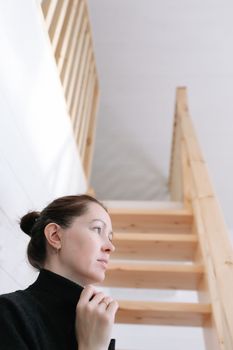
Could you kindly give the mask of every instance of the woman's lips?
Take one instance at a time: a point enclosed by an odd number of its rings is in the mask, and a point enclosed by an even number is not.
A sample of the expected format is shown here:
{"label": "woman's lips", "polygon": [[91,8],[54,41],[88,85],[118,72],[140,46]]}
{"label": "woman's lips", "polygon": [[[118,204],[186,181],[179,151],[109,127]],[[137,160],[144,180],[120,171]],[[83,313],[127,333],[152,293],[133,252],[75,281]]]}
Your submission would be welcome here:
{"label": "woman's lips", "polygon": [[108,264],[108,260],[104,259],[98,259],[97,261],[106,269]]}

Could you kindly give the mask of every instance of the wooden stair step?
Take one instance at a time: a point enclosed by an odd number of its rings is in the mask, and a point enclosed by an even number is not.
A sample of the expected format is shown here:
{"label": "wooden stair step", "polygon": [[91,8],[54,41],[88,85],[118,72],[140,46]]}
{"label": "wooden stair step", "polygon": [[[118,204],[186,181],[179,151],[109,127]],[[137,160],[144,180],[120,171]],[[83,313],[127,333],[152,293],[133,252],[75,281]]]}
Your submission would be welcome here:
{"label": "wooden stair step", "polygon": [[186,265],[150,264],[137,264],[110,262],[106,273],[104,282],[101,284],[104,286],[118,287],[143,288],[168,289],[193,290],[197,289],[203,274],[203,269],[202,265]]}
{"label": "wooden stair step", "polygon": [[118,301],[119,305],[119,308],[116,315],[116,323],[143,324],[163,325],[190,326],[202,326],[205,322],[211,315],[211,307],[209,304],[191,303],[180,303],[164,302],[126,301],[120,300],[122,301]]}
{"label": "wooden stair step", "polygon": [[190,234],[172,234],[140,233],[115,233],[113,243],[116,249],[110,256],[114,259],[134,259],[147,260],[151,259],[162,260],[177,260],[182,261],[189,260],[193,260],[197,246],[198,241],[196,235]]}
{"label": "wooden stair step", "polygon": [[109,208],[108,211],[111,217],[114,231],[119,232],[154,232],[162,233],[163,232],[169,233],[173,232],[182,233],[190,233],[193,219],[192,212],[182,209],[176,210],[174,209],[170,210],[146,209],[148,210],[136,209],[129,209],[113,208]]}

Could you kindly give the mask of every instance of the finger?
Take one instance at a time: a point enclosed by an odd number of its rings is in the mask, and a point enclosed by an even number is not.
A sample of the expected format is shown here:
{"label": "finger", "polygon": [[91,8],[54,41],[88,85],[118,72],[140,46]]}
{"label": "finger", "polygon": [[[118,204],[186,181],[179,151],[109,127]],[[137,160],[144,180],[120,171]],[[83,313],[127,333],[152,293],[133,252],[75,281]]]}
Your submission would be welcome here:
{"label": "finger", "polygon": [[91,298],[95,296],[96,292],[96,291],[93,286],[89,285],[85,287],[82,292],[80,296],[79,303],[80,304],[84,304],[88,303]]}
{"label": "finger", "polygon": [[105,296],[103,292],[100,292],[96,293],[90,302],[91,305],[98,305],[102,299],[103,300],[105,297]]}
{"label": "finger", "polygon": [[105,297],[100,301],[100,304],[103,304],[101,303],[105,304],[106,307],[108,307],[108,306],[113,300],[113,298],[109,296]]}
{"label": "finger", "polygon": [[110,313],[114,316],[115,316],[115,314],[118,308],[119,308],[119,305],[114,299],[108,306],[106,310],[107,311]]}
{"label": "finger", "polygon": [[108,306],[113,300],[111,297],[104,297],[100,302],[98,305],[98,306],[100,309],[105,311],[106,310]]}

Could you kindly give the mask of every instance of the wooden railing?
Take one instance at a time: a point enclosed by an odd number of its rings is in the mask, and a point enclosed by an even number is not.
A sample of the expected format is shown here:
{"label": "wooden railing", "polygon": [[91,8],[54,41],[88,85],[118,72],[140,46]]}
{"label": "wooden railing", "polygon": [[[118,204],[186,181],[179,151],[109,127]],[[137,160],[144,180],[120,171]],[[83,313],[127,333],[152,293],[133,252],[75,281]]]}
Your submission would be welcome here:
{"label": "wooden railing", "polygon": [[99,89],[97,73],[93,49],[93,44],[87,5],[85,0],[43,0],[41,5],[57,66],[67,105],[67,109],[71,119],[76,140],[86,176],[89,178],[93,148],[95,128],[95,122],[99,96]]}
{"label": "wooden railing", "polygon": [[205,336],[207,348],[212,350],[217,349],[233,350],[233,252],[228,235],[221,210],[217,201],[209,176],[206,164],[201,152],[189,114],[187,103],[186,88],[178,88],[177,91],[173,140],[170,174],[170,187],[173,200],[183,200],[185,207],[193,211],[194,223],[195,221],[194,229],[198,237],[200,245],[200,251],[204,261],[205,271],[205,277],[199,287],[199,295],[200,301],[205,301],[209,298],[212,305],[212,318],[205,326]]}

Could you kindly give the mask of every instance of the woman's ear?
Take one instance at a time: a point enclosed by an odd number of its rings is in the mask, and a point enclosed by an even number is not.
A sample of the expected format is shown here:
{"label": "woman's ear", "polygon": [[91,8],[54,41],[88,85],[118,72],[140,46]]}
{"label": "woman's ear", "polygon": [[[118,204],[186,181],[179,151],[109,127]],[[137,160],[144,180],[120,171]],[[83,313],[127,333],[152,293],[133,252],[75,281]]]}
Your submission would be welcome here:
{"label": "woman's ear", "polygon": [[60,227],[58,224],[54,223],[48,223],[44,229],[44,233],[48,242],[50,246],[57,250],[60,250],[61,248],[61,232]]}

